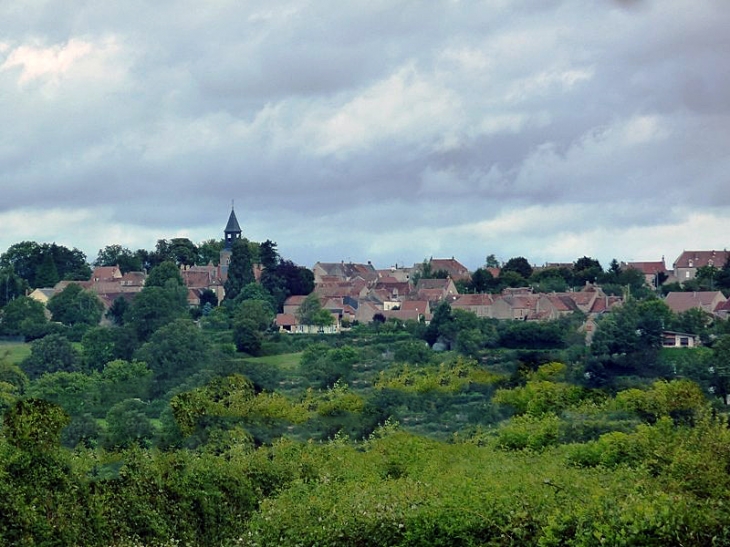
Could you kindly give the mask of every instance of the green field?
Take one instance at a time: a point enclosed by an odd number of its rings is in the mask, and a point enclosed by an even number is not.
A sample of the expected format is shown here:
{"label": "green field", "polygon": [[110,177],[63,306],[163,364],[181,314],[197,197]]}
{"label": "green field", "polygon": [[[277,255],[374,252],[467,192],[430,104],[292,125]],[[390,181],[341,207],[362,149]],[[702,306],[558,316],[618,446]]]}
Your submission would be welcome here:
{"label": "green field", "polygon": [[26,357],[30,355],[30,344],[19,342],[0,342],[0,358],[4,358],[6,355],[10,362],[18,364]]}
{"label": "green field", "polygon": [[302,352],[295,353],[291,353],[259,357],[249,358],[245,359],[247,362],[265,364],[277,367],[282,370],[295,370],[299,365]]}

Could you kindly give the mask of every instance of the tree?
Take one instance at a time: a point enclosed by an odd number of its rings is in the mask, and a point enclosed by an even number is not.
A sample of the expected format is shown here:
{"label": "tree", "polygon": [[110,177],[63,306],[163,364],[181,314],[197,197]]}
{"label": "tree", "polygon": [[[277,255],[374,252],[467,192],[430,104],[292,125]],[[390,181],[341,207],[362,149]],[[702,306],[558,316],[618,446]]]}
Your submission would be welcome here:
{"label": "tree", "polygon": [[277,249],[277,244],[268,239],[262,243],[259,248],[259,260],[264,269],[274,270],[278,266],[280,258]]}
{"label": "tree", "polygon": [[155,433],[154,427],[150,419],[146,414],[147,404],[137,398],[120,402],[111,407],[106,416],[106,421],[108,425],[104,444],[107,448],[114,449],[125,448],[134,443],[144,446],[150,445]]}
{"label": "tree", "polygon": [[237,239],[233,241],[231,260],[228,269],[228,276],[224,286],[226,299],[234,300],[244,286],[255,281],[252,256],[248,240],[244,239]]}
{"label": "tree", "polygon": [[3,415],[3,423],[5,436],[12,445],[23,450],[34,451],[46,451],[59,446],[60,442],[61,431],[71,420],[64,410],[55,404],[41,399],[29,398],[17,402]]}
{"label": "tree", "polygon": [[97,325],[101,319],[104,307],[99,298],[93,293],[82,289],[81,286],[75,283],[71,283],[62,291],[52,296],[49,300],[46,306],[52,314],[54,320],[69,326],[80,324],[91,325]]}
{"label": "tree", "polygon": [[32,382],[28,390],[29,396],[43,399],[57,404],[71,415],[78,415],[89,411],[98,405],[98,393],[94,378],[80,372],[73,372],[60,371],[44,374]]}
{"label": "tree", "polygon": [[22,361],[21,367],[30,378],[37,378],[45,373],[60,372],[78,372],[81,361],[81,357],[79,353],[66,338],[58,334],[50,334],[40,339],[33,341],[31,345],[31,354]]}
{"label": "tree", "polygon": [[180,287],[184,286],[184,282],[178,266],[173,261],[164,261],[152,269],[145,281],[145,287],[163,287],[163,288],[176,286]]}
{"label": "tree", "polygon": [[495,255],[496,254],[488,254],[485,260],[485,267],[488,268],[499,268],[500,264]]}
{"label": "tree", "polygon": [[471,275],[471,290],[476,293],[484,293],[489,292],[494,289],[495,285],[496,285],[495,280],[491,272],[484,268],[479,268]]}
{"label": "tree", "polygon": [[0,309],[6,305],[12,300],[25,295],[28,285],[20,276],[16,274],[12,266],[9,265],[0,267]]}
{"label": "tree", "polygon": [[191,266],[196,264],[198,257],[198,250],[194,243],[189,238],[173,238],[170,243],[170,252],[174,258],[175,262],[178,266]]}
{"label": "tree", "polygon": [[44,286],[53,286],[59,279],[76,280],[85,280],[90,277],[91,271],[84,254],[77,249],[71,249],[54,244],[40,244],[30,241],[25,241],[11,246],[0,258],[0,266],[5,267],[12,266],[14,271],[33,288]]}
{"label": "tree", "polygon": [[296,295],[309,295],[314,289],[314,277],[313,273],[310,269],[299,266],[289,260],[280,260],[275,269],[265,269],[262,274],[261,279],[261,284],[274,298],[277,310],[281,311],[284,302],[289,296]]}
{"label": "tree", "polygon": [[116,297],[104,316],[111,321],[114,325],[121,326],[124,324],[124,318],[130,306],[129,301],[122,295]]}
{"label": "tree", "polygon": [[297,312],[297,318],[300,324],[313,325],[316,317],[322,309],[320,298],[316,293],[311,293],[303,300]]}
{"label": "tree", "polygon": [[587,283],[595,283],[597,278],[601,275],[603,271],[599,261],[590,257],[584,256],[576,261],[574,265],[573,272],[574,279],[572,284],[575,286],[584,285]]}
{"label": "tree", "polygon": [[433,346],[439,339],[442,332],[450,332],[453,319],[450,304],[446,301],[442,301],[436,308],[433,314],[432,319],[427,328],[424,334],[424,338],[428,342],[429,346]]}
{"label": "tree", "polygon": [[216,266],[219,264],[220,258],[220,252],[224,249],[224,244],[222,240],[208,239],[198,244],[197,249],[198,250],[197,265],[203,265],[212,264]]}
{"label": "tree", "polygon": [[275,313],[270,303],[265,300],[245,300],[238,305],[235,309],[234,316],[234,323],[245,321],[250,322],[256,330],[263,331],[267,330],[271,325],[275,317]]}
{"label": "tree", "polygon": [[45,334],[48,324],[45,314],[45,307],[39,302],[31,298],[23,296],[8,303],[0,312],[0,333],[7,335],[16,336],[20,335],[29,338],[34,338]]}
{"label": "tree", "polygon": [[188,310],[187,293],[185,287],[165,288],[157,286],[150,286],[145,288],[137,294],[124,318],[125,324],[130,324],[134,329],[140,341],[145,341],[159,328],[186,315]]}
{"label": "tree", "polygon": [[712,350],[713,351],[712,360],[715,389],[715,394],[721,398],[725,404],[730,404],[730,335],[726,334],[717,339],[713,345]]}
{"label": "tree", "polygon": [[142,271],[143,267],[143,261],[139,253],[134,253],[129,249],[120,245],[114,244],[105,247],[99,250],[97,257],[94,263],[95,267],[108,266],[118,266],[123,274],[132,271]]}
{"label": "tree", "polygon": [[112,329],[103,327],[96,327],[88,330],[83,336],[81,342],[83,348],[82,359],[84,364],[84,368],[88,371],[101,371],[107,363],[118,358],[116,343],[116,329]]}
{"label": "tree", "polygon": [[258,355],[261,349],[263,341],[261,331],[257,329],[255,324],[251,321],[244,319],[235,322],[233,332],[234,342],[238,351],[247,353],[250,355]]}
{"label": "tree", "polygon": [[53,255],[47,250],[43,255],[42,260],[35,272],[35,282],[37,287],[54,287],[60,279],[58,270],[54,261]]}
{"label": "tree", "polygon": [[211,357],[209,345],[201,330],[189,319],[178,319],[173,322],[162,326],[152,334],[148,342],[139,349],[136,355],[136,360],[146,362],[154,374],[153,396],[160,396],[176,385],[182,382],[192,373],[207,367]]}
{"label": "tree", "polygon": [[101,399],[104,403],[104,408],[108,408],[113,405],[126,399],[137,398],[144,400],[148,399],[152,385],[154,375],[145,362],[118,359],[106,363],[101,372],[97,377],[97,385]]}
{"label": "tree", "polygon": [[503,266],[500,274],[500,278],[504,272],[514,272],[520,275],[523,279],[527,280],[531,277],[533,270],[526,258],[520,256],[509,259]]}

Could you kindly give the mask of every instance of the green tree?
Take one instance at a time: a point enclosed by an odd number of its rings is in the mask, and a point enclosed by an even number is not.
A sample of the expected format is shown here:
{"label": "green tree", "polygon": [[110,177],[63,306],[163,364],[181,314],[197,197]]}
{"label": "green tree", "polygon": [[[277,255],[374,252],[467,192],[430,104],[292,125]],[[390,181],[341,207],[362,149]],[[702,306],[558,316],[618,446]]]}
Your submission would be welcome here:
{"label": "green tree", "polygon": [[79,353],[66,338],[58,334],[50,334],[31,343],[31,354],[22,361],[21,367],[30,378],[37,378],[45,373],[60,372],[78,372],[81,361],[81,357]]}
{"label": "green tree", "polygon": [[231,258],[228,270],[228,276],[224,286],[225,290],[225,298],[233,300],[246,285],[255,281],[253,270],[253,263],[251,251],[248,240],[244,239],[238,239],[233,242]]}
{"label": "green tree", "polygon": [[453,320],[450,304],[446,301],[442,301],[437,307],[434,312],[431,320],[424,334],[424,339],[428,342],[429,346],[432,346],[436,343],[443,332],[451,332]]}
{"label": "green tree", "polygon": [[187,293],[185,287],[164,288],[157,286],[150,286],[145,288],[137,294],[124,318],[124,323],[132,326],[136,332],[139,341],[145,341],[158,329],[186,315],[188,310]]}
{"label": "green tree", "polygon": [[315,317],[322,309],[321,301],[319,295],[315,293],[311,293],[303,300],[297,311],[297,318],[300,324],[313,325]]}
{"label": "green tree", "polygon": [[498,260],[497,259],[495,254],[488,254],[485,260],[485,267],[488,268],[500,268],[500,264]]}
{"label": "green tree", "polygon": [[484,268],[479,268],[472,274],[470,286],[471,290],[476,293],[485,293],[492,292],[497,284],[491,272]]}
{"label": "green tree", "polygon": [[155,287],[168,288],[176,286],[184,286],[184,282],[178,266],[173,261],[164,261],[152,269],[145,281],[145,287]]}
{"label": "green tree", "polygon": [[191,266],[196,264],[198,257],[198,250],[195,244],[188,238],[173,238],[170,243],[170,251],[175,260],[175,263],[179,266]]}
{"label": "green tree", "polygon": [[152,334],[148,342],[139,349],[136,355],[136,360],[145,362],[154,374],[153,396],[161,396],[170,389],[183,381],[191,374],[207,367],[212,357],[208,341],[200,329],[190,319],[178,319],[173,322],[161,327]]}
{"label": "green tree", "polygon": [[712,347],[713,354],[712,359],[715,392],[726,404],[730,403],[730,335],[726,334],[717,339]]}
{"label": "green tree", "polygon": [[69,423],[70,419],[66,412],[56,404],[38,398],[30,398],[16,402],[5,414],[3,418],[4,436],[12,445],[23,450],[34,451],[47,451],[60,445],[61,430]]}
{"label": "green tree", "polygon": [[531,277],[533,269],[525,257],[518,256],[509,259],[503,266],[500,274],[500,278],[504,272],[514,272],[520,275],[525,280]]}
{"label": "green tree", "polygon": [[256,324],[252,321],[245,319],[241,319],[234,322],[233,332],[234,342],[238,351],[247,353],[250,355],[259,355],[263,342],[263,337]]}
{"label": "green tree", "polygon": [[197,265],[203,265],[212,264],[216,266],[219,264],[220,258],[220,253],[224,247],[224,242],[221,240],[210,239],[202,242],[197,245],[198,252]]}
{"label": "green tree", "polygon": [[89,291],[85,291],[81,286],[75,283],[71,283],[61,292],[53,295],[49,300],[46,307],[52,314],[53,319],[66,325],[71,326],[78,324],[93,325],[97,325],[101,319],[104,307],[100,299],[93,293]]}
{"label": "green tree", "polygon": [[24,336],[28,338],[34,338],[45,334],[48,324],[45,314],[45,307],[40,302],[28,297],[19,297],[6,305],[0,312],[0,333],[13,336]]}
{"label": "green tree", "polygon": [[83,348],[82,357],[85,370],[90,371],[101,371],[107,363],[117,358],[116,337],[115,329],[103,327],[96,327],[88,330],[82,337],[81,344]]}
{"label": "green tree", "polygon": [[70,415],[79,415],[90,411],[99,404],[99,395],[95,380],[91,376],[78,372],[58,371],[44,374],[32,382],[28,390],[28,395],[49,401],[59,405]]}
{"label": "green tree", "polygon": [[124,324],[124,318],[130,306],[129,302],[123,295],[119,295],[114,300],[104,316],[111,321],[114,325],[121,326]]}
{"label": "green tree", "polygon": [[250,322],[258,331],[266,331],[271,325],[275,316],[274,310],[269,302],[265,300],[245,300],[239,304],[235,309],[234,316],[234,323],[244,321]]}
{"label": "green tree", "polygon": [[[77,249],[71,249],[54,244],[40,244],[30,241],[26,241],[12,245],[5,253],[0,256],[0,267],[12,267],[18,276],[27,281],[30,287],[53,286],[59,279],[76,280],[85,280],[90,278],[91,271],[84,254]],[[39,281],[37,277],[39,273],[43,276]]]}
{"label": "green tree", "polygon": [[20,276],[16,274],[12,266],[0,266],[0,310],[11,301],[24,295],[28,287],[27,283]]}
{"label": "green tree", "polygon": [[279,263],[280,258],[277,249],[277,244],[268,239],[262,243],[259,248],[259,260],[264,269],[275,270]]}
{"label": "green tree", "polygon": [[136,398],[143,400],[148,400],[154,379],[154,374],[145,362],[135,361],[129,361],[118,359],[107,363],[96,379],[97,385],[101,400],[104,404],[104,408],[108,408],[113,405],[124,400]]}
{"label": "green tree", "polygon": [[107,432],[104,441],[105,447],[116,449],[128,447],[133,444],[144,446],[149,446],[155,434],[155,430],[151,420],[146,414],[148,404],[138,399],[127,399],[111,407],[106,416]]}
{"label": "green tree", "polygon": [[60,279],[58,270],[52,254],[48,251],[43,254],[43,258],[35,272],[35,282],[37,287],[54,287]]}
{"label": "green tree", "polygon": [[573,286],[581,286],[587,283],[595,283],[597,279],[603,272],[602,268],[599,261],[590,257],[584,256],[577,260],[574,265],[573,272]]}
{"label": "green tree", "polygon": [[113,244],[105,247],[99,251],[96,259],[93,264],[98,267],[103,266],[118,266],[123,274],[132,271],[143,271],[143,261],[141,256],[127,248],[117,244]]}

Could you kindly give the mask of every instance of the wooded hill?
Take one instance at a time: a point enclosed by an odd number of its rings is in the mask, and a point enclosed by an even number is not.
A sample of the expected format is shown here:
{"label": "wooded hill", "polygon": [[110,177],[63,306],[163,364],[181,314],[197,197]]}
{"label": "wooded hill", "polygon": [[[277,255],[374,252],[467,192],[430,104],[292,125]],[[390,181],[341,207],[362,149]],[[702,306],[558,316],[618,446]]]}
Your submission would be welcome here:
{"label": "wooded hill", "polygon": [[[166,269],[119,315],[120,322],[104,328],[82,319],[98,312],[83,306],[82,292],[66,293],[57,308],[67,322],[50,322],[28,299],[17,298],[3,308],[3,319],[30,334],[31,343],[0,344],[0,544],[15,545],[552,545],[729,545],[730,440],[725,402],[730,384],[730,329],[727,322],[698,312],[675,315],[658,299],[631,300],[598,321],[592,345],[585,344],[580,313],[550,322],[490,321],[442,303],[429,323],[390,321],[357,326],[337,336],[287,335],[268,331],[274,309],[268,294],[255,284],[243,285],[236,298],[193,321],[173,269]],[[662,332],[668,328],[698,335],[703,347],[662,349]],[[433,351],[435,340],[448,351]]]}

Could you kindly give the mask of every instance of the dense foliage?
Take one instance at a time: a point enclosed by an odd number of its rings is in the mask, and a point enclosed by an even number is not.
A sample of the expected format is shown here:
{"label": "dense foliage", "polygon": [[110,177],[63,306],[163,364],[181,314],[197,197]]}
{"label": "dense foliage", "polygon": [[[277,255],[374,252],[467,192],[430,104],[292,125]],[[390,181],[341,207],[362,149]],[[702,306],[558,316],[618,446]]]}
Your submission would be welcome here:
{"label": "dense foliage", "polygon": [[[278,256],[274,242],[236,244],[232,265],[235,288],[220,306],[209,302],[191,315],[178,266],[210,262],[221,249],[218,241],[195,245],[183,238],[160,240],[152,253],[111,246],[100,251],[97,264],[121,263],[152,268],[147,284],[131,304],[116,303],[111,326],[98,326],[100,311],[74,283],[49,303],[50,322],[41,304],[20,295],[3,303],[0,330],[28,341],[0,344],[0,545],[168,546],[299,545],[569,545],[729,545],[730,439],[726,403],[730,390],[730,329],[727,322],[696,310],[675,315],[633,274],[614,263],[604,272],[596,260],[584,256],[573,268],[532,269],[521,256],[505,264],[505,276],[493,276],[486,268],[472,279],[470,290],[493,290],[528,283],[536,290],[555,290],[594,281],[629,287],[633,298],[597,320],[591,345],[586,345],[582,313],[547,322],[485,320],[445,303],[436,308],[430,324],[389,319],[333,335],[283,335],[269,328],[286,295],[311,293],[312,274]],[[26,278],[13,279],[16,266],[33,272],[35,282],[60,274],[57,255],[72,264],[75,255],[21,243],[1,261],[9,295],[14,283],[32,287]],[[704,343],[700,348],[662,348],[664,329],[697,334]],[[302,311],[313,321],[331,321],[313,296]],[[252,261],[268,265],[259,283],[253,281]],[[425,260],[419,276],[440,277]]]}

